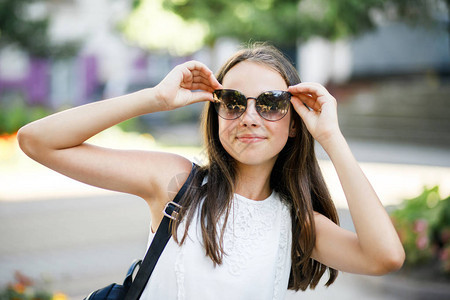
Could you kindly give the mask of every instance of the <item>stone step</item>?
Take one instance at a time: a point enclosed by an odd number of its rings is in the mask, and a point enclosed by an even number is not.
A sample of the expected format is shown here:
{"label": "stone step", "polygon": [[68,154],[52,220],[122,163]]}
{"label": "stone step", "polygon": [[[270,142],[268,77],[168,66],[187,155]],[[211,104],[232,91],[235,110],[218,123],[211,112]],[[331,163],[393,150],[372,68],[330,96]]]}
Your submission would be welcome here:
{"label": "stone step", "polygon": [[450,146],[450,119],[414,118],[403,118],[380,116],[368,116],[354,115],[356,116],[346,117],[339,116],[339,123],[342,130],[346,136],[351,137],[370,139],[380,139],[387,140],[404,141],[416,143],[430,143],[438,145],[446,145]]}
{"label": "stone step", "polygon": [[436,118],[424,116],[413,117],[378,115],[345,115],[339,114],[339,122],[341,126],[356,127],[368,127],[392,129],[396,129],[407,128],[419,130],[430,130],[450,134],[450,118]]}
{"label": "stone step", "polygon": [[343,103],[339,103],[339,108],[342,113],[352,114],[375,115],[414,116],[419,116],[424,115],[432,117],[440,116],[444,118],[450,118],[450,89],[447,94],[438,93],[431,95],[417,95],[406,93],[401,96],[378,94],[375,92],[359,94]]}
{"label": "stone step", "polygon": [[398,109],[385,109],[384,111],[374,110],[368,110],[368,107],[364,110],[354,110],[344,109],[338,108],[338,112],[342,117],[351,118],[354,116],[358,116],[388,118],[402,118],[414,120],[420,122],[424,119],[444,119],[442,120],[450,119],[450,107],[438,107],[434,106],[434,108],[421,108],[405,107]]}
{"label": "stone step", "polygon": [[371,84],[355,91],[338,104],[339,121],[343,132],[350,137],[369,139],[377,139],[401,141],[417,143],[430,143],[446,146],[450,145],[450,80],[442,80],[437,84],[432,84],[419,78],[414,78],[410,80],[389,79]]}

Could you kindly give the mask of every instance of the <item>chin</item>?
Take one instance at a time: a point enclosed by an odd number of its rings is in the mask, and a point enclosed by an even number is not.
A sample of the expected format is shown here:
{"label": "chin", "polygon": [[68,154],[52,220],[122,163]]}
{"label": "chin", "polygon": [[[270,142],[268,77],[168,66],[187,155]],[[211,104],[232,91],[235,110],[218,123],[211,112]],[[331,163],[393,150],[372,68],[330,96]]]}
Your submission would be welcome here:
{"label": "chin", "polygon": [[276,160],[277,156],[267,156],[267,153],[262,154],[258,153],[250,152],[250,151],[247,153],[242,153],[239,155],[232,155],[233,158],[240,164],[248,166],[259,166],[268,165],[273,166]]}

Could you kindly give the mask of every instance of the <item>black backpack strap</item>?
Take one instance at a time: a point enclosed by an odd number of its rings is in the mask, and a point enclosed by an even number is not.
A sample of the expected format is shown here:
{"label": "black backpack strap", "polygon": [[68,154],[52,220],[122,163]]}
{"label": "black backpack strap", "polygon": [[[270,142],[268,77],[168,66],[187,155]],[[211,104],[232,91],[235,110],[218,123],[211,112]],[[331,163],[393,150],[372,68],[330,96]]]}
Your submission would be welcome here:
{"label": "black backpack strap", "polygon": [[172,232],[171,229],[171,219],[175,219],[177,212],[180,207],[178,203],[188,188],[194,176],[197,166],[194,162],[191,171],[187,179],[175,197],[174,200],[166,204],[164,211],[164,216],[156,232],[153,240],[147,252],[140,268],[128,292],[125,297],[125,300],[135,300],[139,299],[153,271],[160,256],[171,237]]}

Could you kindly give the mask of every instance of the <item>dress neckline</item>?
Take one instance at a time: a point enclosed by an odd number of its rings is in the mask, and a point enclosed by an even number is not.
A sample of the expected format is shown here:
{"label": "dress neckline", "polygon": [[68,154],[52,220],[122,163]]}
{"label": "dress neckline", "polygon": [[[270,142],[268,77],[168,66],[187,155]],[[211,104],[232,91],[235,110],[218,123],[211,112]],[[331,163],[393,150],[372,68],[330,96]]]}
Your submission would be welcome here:
{"label": "dress neckline", "polygon": [[241,195],[237,193],[234,194],[235,199],[251,203],[256,205],[266,203],[271,201],[271,200],[275,199],[274,194],[275,196],[275,192],[273,189],[271,193],[267,198],[260,200],[258,200],[250,199]]}

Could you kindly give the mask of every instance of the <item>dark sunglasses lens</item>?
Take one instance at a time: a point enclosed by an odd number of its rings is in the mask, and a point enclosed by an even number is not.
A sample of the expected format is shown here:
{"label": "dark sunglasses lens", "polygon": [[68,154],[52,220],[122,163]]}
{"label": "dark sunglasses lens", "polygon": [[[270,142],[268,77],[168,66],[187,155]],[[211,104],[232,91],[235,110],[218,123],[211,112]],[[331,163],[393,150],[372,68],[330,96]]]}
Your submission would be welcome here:
{"label": "dark sunglasses lens", "polygon": [[244,112],[246,108],[247,100],[240,92],[233,90],[216,90],[213,94],[215,102],[215,107],[216,111],[220,117],[230,120],[235,119],[241,116]]}
{"label": "dark sunglasses lens", "polygon": [[286,115],[288,111],[290,106],[290,102],[291,94],[285,91],[269,91],[271,92],[266,92],[260,95],[257,102],[256,109],[261,116],[267,120],[274,121],[280,120]]}

